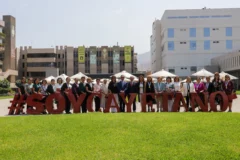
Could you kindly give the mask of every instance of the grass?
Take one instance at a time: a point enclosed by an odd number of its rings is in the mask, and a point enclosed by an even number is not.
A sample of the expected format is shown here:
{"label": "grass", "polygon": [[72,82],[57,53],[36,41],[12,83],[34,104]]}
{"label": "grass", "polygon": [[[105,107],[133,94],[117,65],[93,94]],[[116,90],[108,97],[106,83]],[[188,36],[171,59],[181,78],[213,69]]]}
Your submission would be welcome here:
{"label": "grass", "polygon": [[110,114],[93,113],[89,114],[59,115],[37,116],[26,116],[8,117],[0,118],[0,159],[58,159],[131,159],[172,159],[182,159],[186,160],[197,159],[212,159],[222,160],[228,159],[235,160],[240,159],[240,115],[236,113],[150,113]]}
{"label": "grass", "polygon": [[239,95],[240,95],[240,90],[236,91],[236,94]]}
{"label": "grass", "polygon": [[0,96],[0,100],[5,99],[13,99],[14,96]]}

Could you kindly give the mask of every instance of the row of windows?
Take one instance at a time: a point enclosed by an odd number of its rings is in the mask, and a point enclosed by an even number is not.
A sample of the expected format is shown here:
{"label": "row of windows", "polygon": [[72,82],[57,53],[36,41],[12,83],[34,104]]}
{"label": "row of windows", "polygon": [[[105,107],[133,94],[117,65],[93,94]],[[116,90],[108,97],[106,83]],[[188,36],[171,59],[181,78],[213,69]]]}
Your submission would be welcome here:
{"label": "row of windows", "polygon": [[[27,63],[27,67],[56,67],[56,63],[52,62],[30,62],[32,63]],[[23,62],[23,69],[25,67]]]}
{"label": "row of windows", "polygon": [[[209,40],[205,40],[204,43],[203,48],[204,46],[204,50],[210,50],[211,48],[211,41]],[[197,48],[197,42],[195,41],[189,41],[189,46],[190,50],[196,50]],[[168,41],[168,50],[171,51],[175,50],[175,43],[172,41]],[[233,49],[232,40],[226,40],[226,49],[230,50]],[[180,42],[180,44],[187,44],[187,42]],[[213,43],[219,43],[219,41],[213,41]]]}
{"label": "row of windows", "polygon": [[205,16],[170,16],[166,18],[171,19],[184,19],[191,18],[189,19],[202,18],[229,18],[233,16],[231,15],[207,15]]}
{"label": "row of windows", "polygon": [[238,57],[234,57],[227,59],[223,60],[221,63],[221,67],[224,68],[228,68],[239,67],[240,65],[240,56],[236,56]]}
{"label": "row of windows", "polygon": [[[190,28],[189,31],[189,37],[193,37],[193,38],[197,36],[196,28]],[[226,27],[225,30],[225,34],[227,37],[231,37],[232,35],[232,27]],[[174,28],[168,28],[168,38],[174,38],[174,33],[175,35],[174,31]],[[210,28],[204,28],[203,31],[204,37],[210,37]],[[217,28],[213,28],[213,31],[218,30],[220,29]],[[180,31],[186,31],[186,29],[180,29]]]}
{"label": "row of windows", "polygon": [[46,77],[46,72],[27,72],[26,76],[24,71],[23,73],[22,71],[22,76],[25,77],[25,76],[30,77]]}
{"label": "row of windows", "polygon": [[[190,66],[190,71],[195,73],[197,71],[197,67],[196,66],[192,66],[191,68]],[[168,69],[169,72],[175,74],[175,69]],[[181,67],[181,70],[187,70],[189,68],[185,67]]]}

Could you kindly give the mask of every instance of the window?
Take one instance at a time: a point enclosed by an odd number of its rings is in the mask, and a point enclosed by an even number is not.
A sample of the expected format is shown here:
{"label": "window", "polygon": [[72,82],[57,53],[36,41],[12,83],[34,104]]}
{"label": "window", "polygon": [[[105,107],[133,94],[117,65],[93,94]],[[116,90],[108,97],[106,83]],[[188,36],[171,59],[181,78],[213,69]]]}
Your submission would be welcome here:
{"label": "window", "polygon": [[22,76],[25,77],[25,72],[22,72]]}
{"label": "window", "polygon": [[29,62],[28,64],[27,62],[27,67],[56,67],[56,63],[52,62]]}
{"label": "window", "polygon": [[175,69],[169,69],[169,72],[175,74]]}
{"label": "window", "polygon": [[60,59],[60,54],[58,54],[58,58]]}
{"label": "window", "polygon": [[169,51],[173,51],[174,49],[174,42],[173,41],[169,41],[168,44],[168,49]]}
{"label": "window", "polygon": [[219,43],[219,41],[213,41],[213,43]]}
{"label": "window", "polygon": [[64,58],[64,54],[63,53],[62,58]]}
{"label": "window", "polygon": [[232,40],[226,40],[226,49],[230,49],[231,51],[232,47]]}
{"label": "window", "polygon": [[227,27],[226,30],[226,36],[231,37],[232,35],[232,27]]}
{"label": "window", "polygon": [[186,44],[186,42],[180,42],[180,44]]}
{"label": "window", "polygon": [[46,73],[44,72],[30,72],[32,77],[46,77]]}
{"label": "window", "polygon": [[193,66],[190,68],[191,72],[197,72],[197,67],[195,66]]}
{"label": "window", "polygon": [[180,29],[180,31],[186,31],[186,29]]}
{"label": "window", "polygon": [[23,64],[22,62],[22,68],[26,67],[25,66],[24,62]]}
{"label": "window", "polygon": [[173,28],[169,28],[168,31],[168,38],[174,38],[174,29]]}
{"label": "window", "polygon": [[215,31],[219,30],[219,28],[214,28],[211,30]]}
{"label": "window", "polygon": [[196,41],[190,41],[190,50],[196,50]]}
{"label": "window", "polygon": [[29,53],[28,55],[27,53],[27,58],[55,58],[55,56],[56,58],[55,53]]}
{"label": "window", "polygon": [[22,59],[26,58],[24,57],[26,56],[22,55]]}
{"label": "window", "polygon": [[196,37],[196,28],[190,28],[190,34],[189,32],[190,36],[191,37]]}
{"label": "window", "polygon": [[210,40],[206,40],[205,42],[204,40],[204,50],[210,50]]}
{"label": "window", "polygon": [[204,37],[210,37],[210,28],[204,28]]}

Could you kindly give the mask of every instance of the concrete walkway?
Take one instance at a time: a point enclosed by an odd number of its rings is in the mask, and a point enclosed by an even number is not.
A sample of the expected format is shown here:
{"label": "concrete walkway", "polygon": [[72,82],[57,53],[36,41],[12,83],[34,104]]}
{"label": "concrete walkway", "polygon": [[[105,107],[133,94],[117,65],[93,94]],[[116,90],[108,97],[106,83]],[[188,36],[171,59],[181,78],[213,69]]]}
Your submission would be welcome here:
{"label": "concrete walkway", "polygon": [[[0,117],[7,116],[8,112],[8,107],[11,106],[10,101],[12,99],[6,99],[4,100],[0,100]],[[234,100],[233,103],[233,107],[232,111],[235,112],[240,112],[240,96],[238,96],[238,99]],[[140,112],[141,111],[141,107],[139,103],[137,103],[137,112]]]}

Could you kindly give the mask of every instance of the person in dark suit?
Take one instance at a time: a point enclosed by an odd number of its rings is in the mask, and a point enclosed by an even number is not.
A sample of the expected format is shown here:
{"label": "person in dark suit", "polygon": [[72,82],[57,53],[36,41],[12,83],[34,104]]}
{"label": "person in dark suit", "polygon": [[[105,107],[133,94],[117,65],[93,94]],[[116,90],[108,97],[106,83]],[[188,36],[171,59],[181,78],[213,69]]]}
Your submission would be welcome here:
{"label": "person in dark suit", "polygon": [[[78,90],[79,95],[84,94],[86,94],[86,89],[85,84],[86,86],[85,81],[86,78],[85,77],[81,77],[81,83],[80,81],[78,89],[79,91]],[[86,103],[86,99],[87,101],[86,96],[82,104],[82,113],[86,113],[87,112]]]}
{"label": "person in dark suit", "polygon": [[214,87],[212,82],[210,82],[210,77],[206,77],[205,90],[205,91],[209,93],[209,97],[213,91],[213,87]]}
{"label": "person in dark suit", "polygon": [[[130,81],[127,85],[126,94],[128,98],[129,101],[130,97],[130,93],[138,93],[137,88],[137,83],[136,83],[132,80],[134,80],[134,77],[130,77]],[[136,112],[136,97],[133,102],[133,112]]]}
{"label": "person in dark suit", "polygon": [[[109,91],[108,92],[109,94],[113,94],[116,100],[117,103],[118,101],[118,93],[119,93],[117,85],[116,76],[112,76],[111,79],[110,84],[109,82],[108,89]],[[116,111],[117,113],[117,109],[115,108],[111,108],[111,112],[115,113]],[[111,105],[112,106],[114,106],[114,100],[112,100]]]}
{"label": "person in dark suit", "polygon": [[232,112],[232,102],[233,102],[232,98],[230,98],[231,96],[229,95],[232,95],[234,91],[234,85],[232,81],[231,80],[229,75],[226,75],[225,78],[225,82],[224,82],[222,87],[224,92],[225,92],[228,97],[228,101],[229,111],[227,112]]}
{"label": "person in dark suit", "polygon": [[[152,78],[149,76],[148,75],[145,89],[145,93],[155,93],[154,83],[152,82]],[[148,103],[152,102],[152,104],[154,100],[151,95],[147,95],[146,99],[147,103]],[[148,112],[151,112],[150,107],[149,105],[148,108]]]}
{"label": "person in dark suit", "polygon": [[51,83],[52,84],[48,85],[46,92],[49,94],[54,94],[55,92],[55,79],[51,79]]}
{"label": "person in dark suit", "polygon": [[72,92],[76,100],[78,99],[79,95],[79,87],[78,80],[76,77],[74,80],[75,82],[72,86]]}
{"label": "person in dark suit", "polygon": [[66,84],[65,82],[61,88],[61,92],[65,99],[65,110],[66,114],[71,114],[70,109],[71,105],[70,100],[69,101],[67,94],[69,93],[66,92],[67,90],[72,88],[70,83],[70,79],[68,76],[66,79]]}
{"label": "person in dark suit", "polygon": [[93,86],[92,79],[91,78],[87,78],[87,83],[85,87],[86,87],[86,94],[87,92],[86,99],[86,103],[88,98],[93,92]]}
{"label": "person in dark suit", "polygon": [[[117,86],[119,93],[125,93],[127,88],[127,83],[124,81],[125,77],[124,75],[121,75],[121,79],[120,82],[117,83]],[[120,96],[119,94],[119,98],[120,110],[121,112],[125,112],[125,104],[123,100]]]}

